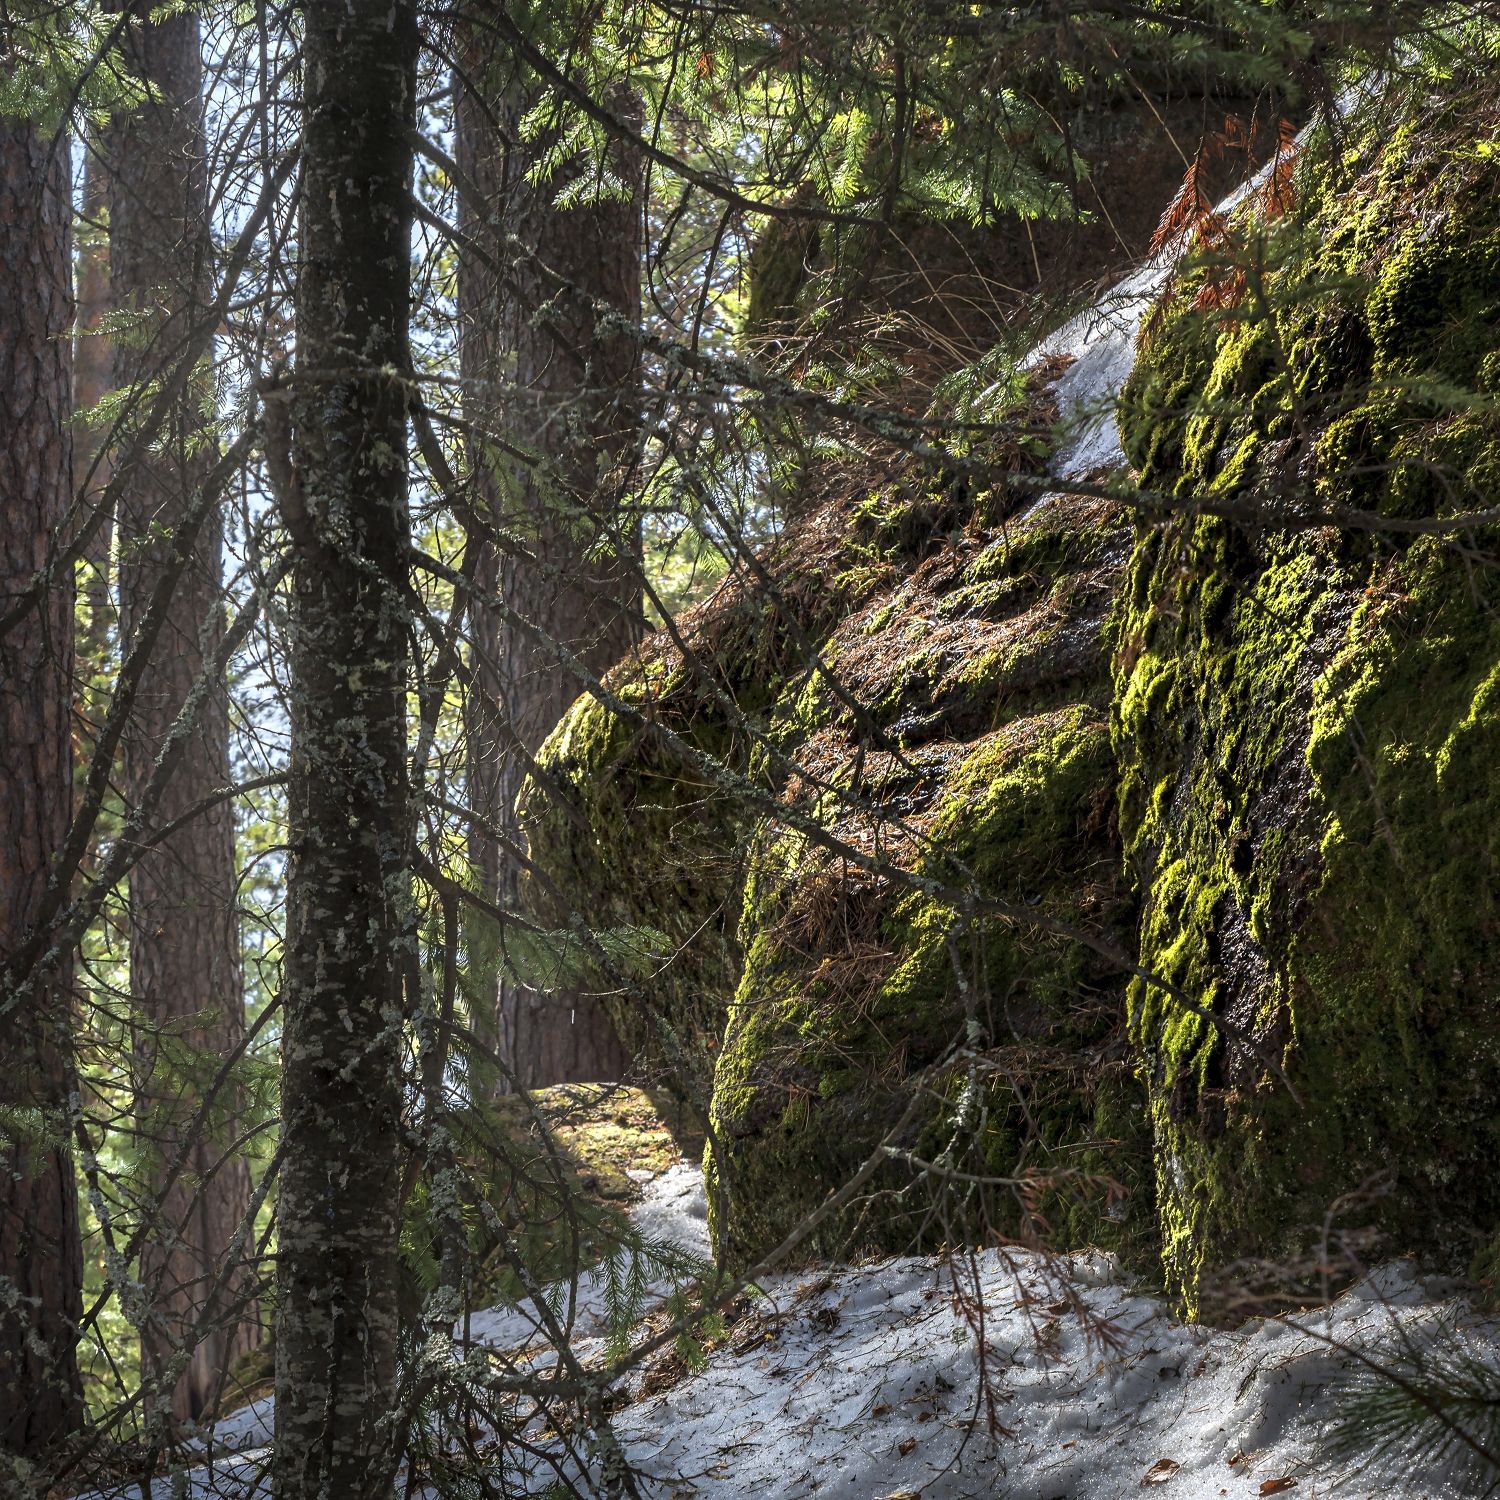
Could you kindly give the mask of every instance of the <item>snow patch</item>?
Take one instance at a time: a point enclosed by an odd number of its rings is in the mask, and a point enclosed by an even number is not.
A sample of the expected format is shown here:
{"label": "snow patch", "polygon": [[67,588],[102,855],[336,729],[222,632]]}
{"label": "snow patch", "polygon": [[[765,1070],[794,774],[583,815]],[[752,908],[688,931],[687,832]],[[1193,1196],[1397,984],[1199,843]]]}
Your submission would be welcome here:
{"label": "snow patch", "polygon": [[[629,1206],[628,1213],[636,1229],[647,1242],[669,1245],[707,1262],[711,1258],[701,1168],[685,1160],[670,1167],[644,1184],[641,1198]],[[546,1337],[544,1313],[533,1304],[520,1303],[476,1312],[454,1332],[462,1340],[504,1350],[521,1348]],[[603,1337],[607,1300],[607,1276],[601,1268],[580,1274],[574,1296],[560,1305],[560,1322],[570,1330],[572,1342]],[[670,1285],[653,1281],[646,1298],[645,1311],[648,1315],[671,1293]]]}
{"label": "snow patch", "polygon": [[[1116,472],[1126,466],[1115,417],[1118,398],[1134,366],[1141,324],[1159,299],[1180,262],[1185,246],[1171,243],[1095,300],[1090,306],[1041,342],[1026,362],[1029,368],[1060,358],[1071,362],[1050,387],[1058,404],[1061,437],[1049,458],[1048,472],[1060,480],[1084,480]],[[1263,185],[1271,168],[1269,162],[1216,205],[1216,213],[1226,216]]]}
{"label": "snow patch", "polygon": [[1450,1477],[1411,1474],[1398,1454],[1335,1463],[1326,1456],[1326,1439],[1348,1377],[1360,1372],[1359,1353],[1386,1359],[1404,1343],[1421,1348],[1452,1336],[1500,1361],[1500,1327],[1453,1299],[1430,1297],[1409,1267],[1387,1268],[1322,1312],[1225,1333],[1174,1323],[1159,1302],[1113,1280],[1104,1256],[1055,1260],[1031,1253],[989,1251],[971,1260],[898,1259],[803,1280],[780,1278],[702,1372],[615,1415],[615,1432],[651,1497],[850,1500],[919,1495],[934,1500],[1011,1496],[1021,1500],[1112,1500],[1163,1483],[1179,1497],[1256,1496],[1268,1480],[1295,1479],[1298,1493],[1426,1497],[1456,1500],[1466,1491]]}
{"label": "snow patch", "polygon": [[[1456,1344],[1500,1367],[1500,1325],[1402,1263],[1375,1272],[1325,1310],[1223,1332],[1176,1323],[1159,1301],[1134,1289],[1101,1252],[1065,1257],[993,1250],[965,1259],[903,1258],[772,1278],[696,1373],[666,1372],[613,1416],[614,1430],[648,1500],[875,1500],[879,1497],[932,1500],[1117,1500],[1146,1486],[1182,1500],[1258,1496],[1267,1480],[1296,1480],[1287,1493],[1459,1500],[1468,1492],[1454,1475],[1412,1474],[1399,1453],[1332,1460],[1326,1437],[1362,1355],[1385,1362],[1398,1352]],[[273,1404],[264,1399],[217,1424],[212,1463],[155,1481],[151,1500],[263,1500]],[[633,1215],[643,1233],[700,1254],[706,1247],[701,1174],[684,1162],[650,1182]],[[537,1341],[537,1322],[509,1307],[474,1316],[469,1328],[482,1341],[515,1350]],[[598,1302],[581,1286],[572,1347],[585,1364],[602,1358]],[[555,1474],[506,1472],[496,1493],[541,1493]],[[95,1493],[89,1500],[139,1500],[137,1484]],[[576,1465],[570,1471],[583,1494],[601,1493],[595,1478]]]}

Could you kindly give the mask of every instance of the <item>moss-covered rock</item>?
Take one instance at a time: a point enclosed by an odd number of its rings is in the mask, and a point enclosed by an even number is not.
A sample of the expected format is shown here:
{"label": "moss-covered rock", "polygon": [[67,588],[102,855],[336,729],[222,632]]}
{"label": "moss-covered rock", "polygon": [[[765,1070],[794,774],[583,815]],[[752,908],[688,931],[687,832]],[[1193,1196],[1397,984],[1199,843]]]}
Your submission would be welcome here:
{"label": "moss-covered rock", "polygon": [[[735,836],[742,821],[735,808],[651,734],[587,695],[577,701],[537,757],[542,775],[527,782],[520,801],[521,819],[538,873],[527,882],[531,911],[550,927],[568,926],[583,916],[594,929],[637,928],[661,933],[674,954],[671,965],[654,975],[650,1005],[632,985],[602,998],[620,1035],[633,1054],[664,1066],[665,1076],[687,1096],[706,1104],[715,1042],[723,1023],[721,997],[737,972],[735,933],[741,872]],[[607,684],[623,701],[652,711],[710,753],[736,752],[733,736],[718,715],[695,719],[681,707],[691,690],[666,660],[647,658],[618,669]],[[663,690],[654,697],[649,690],[654,675]]]}
{"label": "moss-covered rock", "polygon": [[[1139,1170],[1141,1104],[1120,1043],[1119,969],[1074,939],[967,912],[952,898],[847,868],[845,861],[783,831],[764,853],[745,913],[746,962],[715,1081],[716,1181],[728,1189],[713,1216],[717,1241],[735,1260],[747,1259],[776,1243],[833,1189],[850,1180],[883,1141],[895,1155],[848,1208],[825,1220],[805,1248],[829,1253],[950,1241],[993,1229],[1012,1235],[1043,1232],[1069,1243],[1121,1242],[1128,1212],[1149,1236],[1151,1193]],[[1126,912],[1113,851],[1110,788],[1112,762],[1104,717],[1094,706],[1077,704],[1016,719],[964,748],[914,756],[937,783],[931,806],[918,819],[923,845],[902,872],[988,893],[1026,910],[1114,933]]]}
{"label": "moss-covered rock", "polygon": [[1500,1190],[1489,1167],[1500,1144],[1500,809],[1493,767],[1500,752],[1500,582],[1486,563],[1492,529],[1459,539],[1320,527],[1299,518],[1343,510],[1415,522],[1494,504],[1500,424],[1488,391],[1500,344],[1500,161],[1474,141],[1494,132],[1494,100],[1459,90],[1414,101],[1402,128],[1373,132],[1344,183],[1303,172],[1301,209],[1287,223],[1257,226],[1260,265],[1240,297],[1190,297],[1194,272],[1152,328],[1127,391],[1121,432],[1147,488],[1244,512],[1244,520],[1183,513],[1139,532],[1119,613],[1114,722],[1122,834],[1141,897],[1141,964],[1254,1040],[1245,1046],[1147,981],[1132,986],[1131,1025],[1149,1091],[1167,1275],[1191,1307],[1213,1271],[1243,1255],[1297,1261],[1348,1229],[1378,1231],[1387,1250],[1418,1251],[1460,1268],[1500,1226]]}
{"label": "moss-covered rock", "polygon": [[[764,561],[768,580],[735,581],[681,626],[688,653],[660,636],[611,680],[615,690],[744,778],[740,796],[708,780],[644,729],[584,699],[541,754],[543,774],[522,799],[532,848],[553,893],[598,926],[654,925],[685,944],[646,999],[611,1002],[638,1039],[648,1018],[702,1065],[712,1061],[713,1223],[720,1250],[742,1262],[769,1248],[888,1137],[894,1153],[847,1211],[828,1218],[807,1248],[904,1247],[986,1233],[1048,1232],[1068,1242],[1149,1242],[1153,1221],[1141,1098],[1125,1053],[1120,968],[1097,950],[1123,946],[1131,926],[1114,824],[1104,621],[1129,540],[1123,515],[1104,503],[1050,499],[1016,521],[1011,497],[889,476],[864,489],[846,472]],[[1094,949],[1054,930],[1061,922],[1089,932]]]}
{"label": "moss-covered rock", "polygon": [[[768,590],[740,573],[729,578],[709,601],[648,640],[608,676],[605,691],[630,712],[615,712],[593,694],[578,699],[537,755],[537,772],[523,787],[517,808],[534,863],[525,894],[532,914],[549,927],[565,927],[581,919],[594,929],[639,927],[664,933],[672,956],[644,986],[628,984],[601,997],[631,1052],[659,1067],[669,1083],[706,1108],[717,1045],[738,973],[739,900],[746,874],[744,850],[757,815],[754,800],[738,799],[694,764],[693,756],[704,756],[736,777],[747,778],[758,735],[807,636],[820,640],[840,614],[881,578],[850,572],[844,540],[819,511],[806,519],[764,559],[776,585]],[[681,740],[680,751],[658,728]]]}
{"label": "moss-covered rock", "polygon": [[[647,726],[581,703],[548,747],[526,807],[542,893],[600,925],[656,925],[686,946],[624,1018],[693,1040],[697,1091],[711,1094],[713,1225],[719,1250],[740,1262],[766,1251],[869,1161],[862,1192],[823,1218],[803,1249],[832,1252],[1045,1230],[1056,1244],[1111,1243],[1139,1260],[1158,1249],[1185,1305],[1202,1306],[1208,1281],[1244,1256],[1315,1268],[1332,1237],[1493,1269],[1500,1200],[1489,1165],[1500,1143],[1500,779],[1500,592],[1491,526],[1450,538],[1422,526],[1493,502],[1500,479],[1500,115],[1490,94],[1453,85],[1303,161],[1294,193],[1252,195],[1241,235],[1219,239],[1217,264],[1188,264],[1148,330],[1121,416],[1126,451],[1147,489],[1170,500],[1162,518],[1135,530],[1106,502],[1050,498],[1020,513],[1012,495],[855,467],[806,475],[809,500],[759,577],[738,578],[680,627],[689,647],[660,636],[611,680]],[[650,734],[662,722],[740,777],[737,791]],[[1140,956],[1127,995],[1119,953]]]}
{"label": "moss-covered rock", "polygon": [[[1141,1099],[1123,1047],[1120,967],[1076,938],[1038,928],[1042,917],[1123,946],[1131,926],[1114,829],[1103,621],[1125,551],[1125,522],[1109,506],[1050,499],[1006,527],[985,527],[982,506],[910,575],[844,622],[824,647],[845,698],[817,679],[783,705],[777,730],[796,750],[797,773],[780,792],[784,803],[833,838],[830,848],[790,818],[763,820],[741,922],[744,964],[715,1076],[712,1216],[717,1245],[734,1260],[748,1260],[777,1242],[885,1143],[889,1158],[854,1200],[824,1220],[804,1248],[831,1253],[942,1242],[994,1231],[1139,1248],[1154,1234]],[[995,902],[1022,914],[1019,921],[995,914]]]}

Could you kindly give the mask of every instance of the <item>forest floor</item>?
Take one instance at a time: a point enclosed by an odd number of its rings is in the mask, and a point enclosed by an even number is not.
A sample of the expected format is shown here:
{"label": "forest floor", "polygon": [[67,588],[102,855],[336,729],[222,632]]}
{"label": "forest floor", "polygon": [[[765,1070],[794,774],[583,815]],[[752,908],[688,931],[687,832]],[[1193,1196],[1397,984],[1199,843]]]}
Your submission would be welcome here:
{"label": "forest floor", "polygon": [[[978,1500],[1112,1500],[1150,1488],[1170,1497],[1343,1496],[1452,1500],[1485,1492],[1480,1480],[1437,1458],[1417,1459],[1397,1445],[1338,1442],[1350,1405],[1369,1384],[1371,1364],[1409,1376],[1417,1360],[1475,1358],[1500,1366],[1500,1322],[1468,1306],[1453,1287],[1398,1263],[1376,1271],[1329,1307],[1224,1331],[1180,1323],[1100,1253],[1057,1257],[995,1248],[975,1255],[884,1259],[866,1264],[811,1267],[767,1279],[756,1296],[738,1299],[692,1363],[669,1346],[634,1370],[610,1412],[614,1432],[648,1500]],[[706,1258],[708,1246],[700,1168],[679,1149],[697,1136],[679,1122],[676,1136],[646,1097],[603,1092],[546,1101],[564,1114],[583,1180],[592,1176],[599,1203],[624,1212],[642,1239]],[[151,1500],[258,1500],[267,1494],[273,1403],[267,1395],[219,1419],[174,1474],[156,1479]],[[470,1315],[458,1345],[537,1370],[551,1363],[535,1310],[513,1302]],[[572,1314],[571,1349],[585,1367],[606,1362],[609,1278],[601,1267],[579,1277]],[[546,1494],[557,1469],[497,1451],[493,1495]],[[584,1494],[606,1493],[590,1475],[588,1453],[539,1427],[532,1435]],[[673,1279],[649,1276],[636,1341],[668,1322]],[[141,1500],[140,1483],[94,1491],[89,1500]]]}

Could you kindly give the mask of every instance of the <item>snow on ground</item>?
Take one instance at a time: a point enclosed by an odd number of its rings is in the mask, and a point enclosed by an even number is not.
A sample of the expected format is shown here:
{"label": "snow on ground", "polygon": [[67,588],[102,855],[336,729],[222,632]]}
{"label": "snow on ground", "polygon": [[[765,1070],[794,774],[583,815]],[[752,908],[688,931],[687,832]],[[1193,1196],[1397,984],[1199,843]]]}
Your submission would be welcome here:
{"label": "snow on ground", "polygon": [[[274,1428],[274,1400],[269,1395],[226,1415],[189,1443],[190,1449],[211,1454],[206,1464],[154,1480],[149,1500],[264,1500],[271,1493],[266,1474]],[[643,1240],[673,1246],[705,1262],[710,1254],[701,1168],[683,1160],[643,1182],[641,1197],[628,1208],[630,1218]],[[518,1350],[545,1343],[542,1314],[533,1305],[502,1306],[478,1311],[454,1332],[463,1340],[499,1350]],[[602,1271],[584,1271],[574,1291],[570,1327],[572,1348],[585,1359],[602,1357],[606,1288]],[[139,1482],[87,1493],[77,1500],[144,1500]],[[672,1289],[666,1283],[653,1283],[642,1312],[645,1317],[658,1310]],[[531,1368],[540,1368],[545,1361],[533,1358]]]}
{"label": "snow on ground", "polygon": [[[710,1252],[701,1169],[695,1164],[680,1161],[644,1184],[642,1197],[629,1207],[630,1218],[643,1239],[674,1246],[702,1260],[709,1260]],[[503,1349],[522,1346],[542,1334],[542,1316],[534,1305],[525,1304],[474,1312],[459,1333],[467,1340]],[[572,1306],[572,1328],[575,1343],[602,1335],[606,1295],[606,1280],[603,1272],[590,1270],[579,1276]],[[658,1300],[669,1291],[665,1286],[653,1289]]]}
{"label": "snow on ground", "polygon": [[[988,1251],[970,1261],[906,1258],[772,1278],[694,1374],[667,1360],[644,1376],[647,1390],[614,1414],[614,1429],[650,1500],[989,1500],[1115,1500],[1147,1488],[1184,1500],[1267,1495],[1457,1500],[1472,1492],[1456,1477],[1414,1471],[1402,1453],[1335,1460],[1327,1455],[1327,1437],[1361,1353],[1388,1361],[1395,1350],[1456,1340],[1500,1367],[1500,1322],[1474,1312],[1440,1283],[1426,1286],[1408,1265],[1389,1266],[1371,1276],[1327,1310],[1225,1332],[1175,1324],[1158,1301],[1131,1289],[1102,1254],[1049,1259],[1033,1253]],[[224,1419],[212,1434],[217,1457],[209,1466],[156,1481],[152,1500],[262,1500],[271,1405],[264,1400]],[[649,1183],[636,1215],[643,1232],[700,1253],[706,1246],[698,1168],[683,1162]],[[535,1327],[511,1310],[475,1316],[471,1332],[498,1347],[530,1342]],[[585,1360],[599,1357],[598,1323],[580,1311],[574,1347]],[[99,1492],[90,1500],[138,1500],[140,1486]]]}
{"label": "snow on ground", "polygon": [[[1500,1356],[1500,1325],[1479,1319],[1456,1301],[1429,1296],[1408,1268],[1392,1267],[1370,1278],[1328,1310],[1289,1322],[1259,1321],[1233,1334],[1174,1324],[1159,1303],[1118,1284],[1104,1257],[1077,1257],[1050,1266],[1038,1255],[988,1252],[973,1267],[906,1258],[770,1288],[763,1311],[694,1377],[617,1415],[616,1430],[633,1463],[653,1479],[644,1492],[659,1497],[851,1500],[920,1495],[930,1500],[1012,1496],[1020,1500],[1110,1500],[1156,1486],[1182,1499],[1283,1493],[1459,1498],[1463,1486],[1411,1472],[1402,1455],[1337,1463],[1325,1457],[1327,1430],[1358,1361],[1327,1340],[1378,1356],[1406,1337],[1422,1345],[1446,1329],[1462,1328],[1467,1346]],[[986,1386],[1001,1432],[987,1429]]]}
{"label": "snow on ground", "polygon": [[[1116,472],[1126,464],[1115,418],[1116,402],[1133,368],[1140,325],[1161,296],[1188,247],[1180,242],[1169,244],[1040,343],[1027,362],[1034,365],[1061,358],[1070,361],[1065,371],[1051,385],[1059,410],[1060,439],[1049,458],[1048,471],[1058,479],[1082,481]],[[1271,164],[1265,165],[1216,205],[1215,213],[1227,216],[1265,182]]]}

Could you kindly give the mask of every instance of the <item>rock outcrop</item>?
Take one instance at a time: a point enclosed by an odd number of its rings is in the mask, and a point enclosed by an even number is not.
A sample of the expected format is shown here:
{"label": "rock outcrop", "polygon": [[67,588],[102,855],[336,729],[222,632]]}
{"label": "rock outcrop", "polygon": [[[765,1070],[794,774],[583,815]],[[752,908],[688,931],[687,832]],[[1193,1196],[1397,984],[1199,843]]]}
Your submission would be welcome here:
{"label": "rock outcrop", "polygon": [[[1362,103],[1331,144],[1314,130],[1237,203],[1197,225],[1200,254],[1163,254],[1086,328],[1050,342],[1003,405],[1012,436],[936,477],[912,461],[815,462],[804,474],[797,518],[761,561],[613,674],[617,712],[585,697],[551,741],[525,807],[553,921],[569,906],[598,926],[651,925],[680,947],[642,993],[615,1001],[622,1023],[709,1104],[715,1244],[740,1263],[766,1250],[865,1162],[880,1162],[804,1245],[825,1252],[1038,1232],[1060,1246],[1102,1242],[1161,1272],[1189,1309],[1224,1269],[1250,1258],[1284,1264],[1287,1296],[1307,1292],[1330,1248],[1418,1252],[1450,1268],[1487,1267],[1500,1206],[1489,1165],[1500,1146],[1500,778],[1500,590],[1491,524],[1447,531],[1445,519],[1493,506],[1500,478],[1500,167],[1493,88],[1451,81],[1430,93]],[[1121,464],[1114,431],[1073,411],[1071,452],[1039,458],[1032,437],[1082,394],[1114,395],[1126,376],[1118,429],[1137,489],[1100,487]],[[1089,494],[1040,494],[1047,467]]]}
{"label": "rock outcrop", "polygon": [[[1497,497],[1495,380],[1500,368],[1500,202],[1493,93],[1455,89],[1351,122],[1358,137],[1330,167],[1314,141],[1295,180],[1298,208],[1243,239],[1249,269],[1202,267],[1187,274],[1146,341],[1122,403],[1124,445],[1144,487],[1174,496],[1188,512],[1140,531],[1120,609],[1114,721],[1124,843],[1142,903],[1140,961],[1237,1023],[1282,1061],[1299,1100],[1252,1054],[1144,983],[1131,991],[1131,1027],[1151,1101],[1167,1275],[1190,1304],[1205,1273],[1241,1257],[1297,1258],[1348,1226],[1381,1230],[1386,1250],[1421,1251],[1461,1269],[1500,1222],[1500,1195],[1488,1166],[1500,1145],[1500,907],[1497,903],[1500,622],[1493,528],[1423,535],[1423,525],[1493,506]],[[1197,502],[1228,509],[1232,518],[1191,513]]]}

